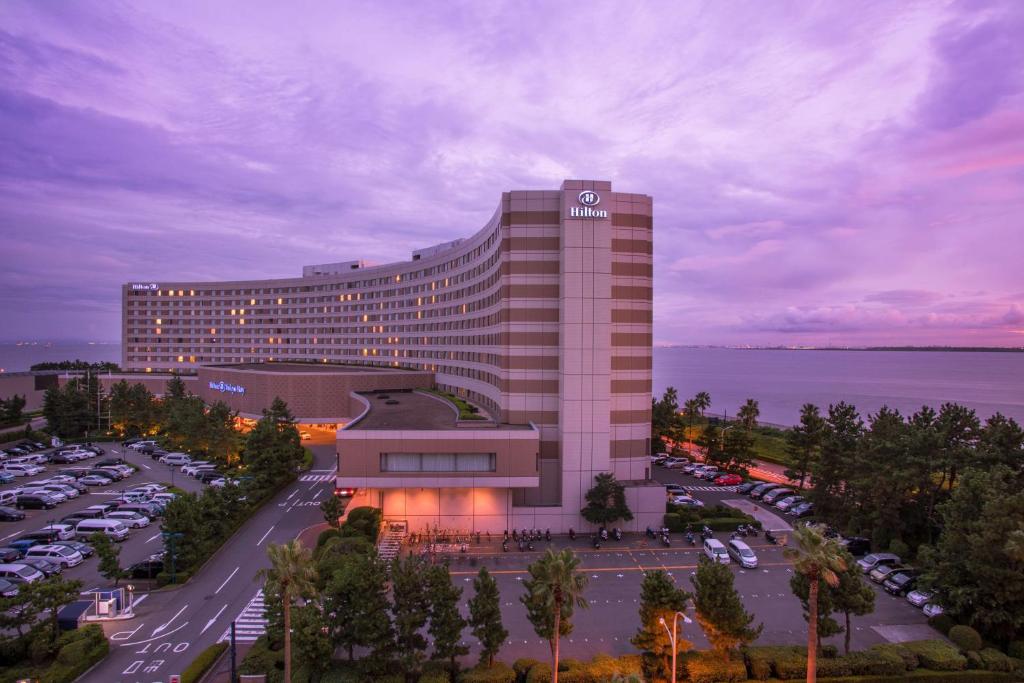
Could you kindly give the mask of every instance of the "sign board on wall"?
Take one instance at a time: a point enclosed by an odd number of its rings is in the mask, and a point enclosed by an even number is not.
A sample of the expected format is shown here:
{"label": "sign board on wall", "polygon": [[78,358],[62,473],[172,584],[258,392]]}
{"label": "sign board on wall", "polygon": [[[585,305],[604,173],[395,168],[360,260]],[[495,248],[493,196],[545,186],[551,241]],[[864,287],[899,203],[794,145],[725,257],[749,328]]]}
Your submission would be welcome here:
{"label": "sign board on wall", "polygon": [[245,388],[244,386],[227,383],[223,381],[209,381],[209,388],[213,390],[225,393],[232,393],[241,395],[245,393]]}
{"label": "sign board on wall", "polygon": [[601,200],[600,196],[597,192],[590,190],[586,190],[578,194],[578,202],[583,206],[576,206],[570,207],[569,218],[608,218],[608,210],[594,208],[599,205]]}

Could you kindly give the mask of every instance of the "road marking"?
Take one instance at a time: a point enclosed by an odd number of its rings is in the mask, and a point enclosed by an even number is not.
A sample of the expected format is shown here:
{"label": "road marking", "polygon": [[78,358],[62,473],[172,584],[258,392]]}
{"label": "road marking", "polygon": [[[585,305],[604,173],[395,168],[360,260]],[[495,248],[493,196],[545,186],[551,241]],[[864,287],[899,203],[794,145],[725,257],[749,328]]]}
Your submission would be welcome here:
{"label": "road marking", "polygon": [[145,543],[149,543],[161,536],[161,533],[157,533],[145,541]]}
{"label": "road marking", "polygon": [[[264,614],[265,608],[262,588],[254,596],[235,620],[235,639],[239,642],[253,642],[266,632],[267,619]],[[230,626],[221,636],[218,642],[225,642],[230,640]]]}
{"label": "road marking", "polygon": [[148,598],[149,594],[148,593],[137,597],[133,598],[132,607],[134,610],[134,607],[140,604]]}
{"label": "road marking", "polygon": [[166,638],[187,626],[190,622],[186,620],[183,624],[170,631],[159,635],[153,636],[145,640],[121,644],[122,647],[128,647],[148,643],[160,639]]}
{"label": "road marking", "polygon": [[298,490],[296,489],[286,498],[286,502],[296,495],[298,492]]}
{"label": "road marking", "polygon": [[153,469],[150,466],[144,463],[141,465],[147,469]]}
{"label": "road marking", "polygon": [[219,593],[228,582],[238,571],[240,567],[236,567],[231,573],[218,588],[214,593],[215,595]]}
{"label": "road marking", "polygon": [[272,530],[273,530],[274,526],[272,525],[263,536],[257,543],[256,545],[257,547],[268,537]]}
{"label": "road marking", "polygon": [[177,613],[166,622],[155,629],[154,630],[152,635],[156,635],[163,632],[188,606],[187,602]]}
{"label": "road marking", "polygon": [[17,531],[12,533],[7,536],[3,537],[3,539],[0,539],[1,540],[5,540],[14,536],[22,532],[20,532]]}
{"label": "road marking", "polygon": [[219,617],[223,613],[227,606],[225,603],[221,608],[214,617],[209,620],[204,628],[201,630],[200,635],[206,632],[210,627]]}
{"label": "road marking", "polygon": [[115,641],[125,640],[133,636],[136,632],[140,630],[144,624],[144,622],[131,631],[123,631],[117,632],[113,634],[109,637],[110,640]]}

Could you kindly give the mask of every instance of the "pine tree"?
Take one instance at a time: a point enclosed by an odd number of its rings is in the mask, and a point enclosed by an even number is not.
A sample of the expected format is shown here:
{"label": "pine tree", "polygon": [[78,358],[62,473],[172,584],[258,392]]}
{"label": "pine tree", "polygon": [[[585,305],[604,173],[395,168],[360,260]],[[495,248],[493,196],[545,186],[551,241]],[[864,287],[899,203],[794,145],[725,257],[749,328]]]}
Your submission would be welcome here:
{"label": "pine tree", "polygon": [[105,578],[114,582],[115,588],[120,580],[128,574],[121,568],[119,559],[121,550],[120,546],[116,545],[105,533],[99,532],[90,536],[90,541],[99,560],[98,567],[99,573]]}
{"label": "pine tree", "polygon": [[508,631],[503,627],[500,608],[500,595],[497,583],[484,565],[480,569],[474,583],[474,595],[469,602],[470,622],[473,634],[481,643],[480,663],[489,667],[493,666],[494,659],[508,635]]}
{"label": "pine tree", "polygon": [[715,562],[701,561],[697,568],[696,574],[692,579],[695,588],[694,603],[697,620],[712,646],[727,659],[731,648],[754,641],[763,630],[763,624],[751,627],[755,617],[745,611],[741,599],[734,587],[734,577],[729,566]]}
{"label": "pine tree", "polygon": [[847,570],[839,572],[839,584],[835,587],[830,587],[830,599],[835,612],[843,614],[845,619],[844,634],[844,650],[847,655],[850,651],[851,627],[851,615],[862,616],[873,613],[875,604],[875,591],[863,580],[863,575],[851,554],[844,549],[840,553]]}
{"label": "pine tree", "polygon": [[328,615],[329,633],[333,646],[346,650],[350,661],[354,659],[354,647],[364,647],[370,649],[369,663],[380,664],[388,660],[393,649],[392,627],[389,615],[387,572],[384,564],[372,549],[369,553],[356,552],[344,555],[325,586],[323,592],[324,610]]}
{"label": "pine tree", "polygon": [[325,520],[331,527],[336,528],[340,526],[340,518],[344,513],[346,506],[337,495],[331,495],[319,505],[320,509],[324,516]]}
{"label": "pine tree", "polygon": [[421,674],[422,666],[426,658],[427,642],[422,632],[429,618],[431,603],[427,588],[427,569],[424,561],[418,557],[410,556],[393,560],[391,568],[392,590],[392,612],[395,636],[395,649],[399,665],[405,676],[407,683],[415,683]]}
{"label": "pine tree", "polygon": [[[676,612],[684,612],[691,595],[678,587],[662,569],[646,572],[642,585],[641,600],[639,611],[640,625],[636,634],[631,640],[632,644],[643,652],[642,663],[645,676],[652,680],[663,680],[671,677],[671,669],[672,645],[667,631],[661,620],[669,624],[673,622]],[[677,635],[676,646],[676,653],[690,649],[691,643]]]}
{"label": "pine tree", "polygon": [[581,511],[581,515],[589,522],[604,526],[620,520],[628,521],[632,520],[633,516],[625,499],[624,486],[618,482],[613,473],[600,473],[595,476],[595,484],[586,494],[587,505]]}
{"label": "pine tree", "polygon": [[450,683],[455,683],[459,672],[458,657],[469,653],[469,648],[462,644],[462,633],[468,623],[461,615],[458,604],[463,590],[453,585],[447,565],[441,565],[430,568],[428,576],[428,581],[430,596],[430,621],[428,632],[434,640],[433,660],[447,661]]}
{"label": "pine tree", "polygon": [[786,452],[791,464],[784,473],[788,478],[798,481],[800,490],[804,488],[805,482],[820,456],[820,451],[825,424],[818,407],[810,403],[805,403],[801,410],[800,424],[786,432]]}

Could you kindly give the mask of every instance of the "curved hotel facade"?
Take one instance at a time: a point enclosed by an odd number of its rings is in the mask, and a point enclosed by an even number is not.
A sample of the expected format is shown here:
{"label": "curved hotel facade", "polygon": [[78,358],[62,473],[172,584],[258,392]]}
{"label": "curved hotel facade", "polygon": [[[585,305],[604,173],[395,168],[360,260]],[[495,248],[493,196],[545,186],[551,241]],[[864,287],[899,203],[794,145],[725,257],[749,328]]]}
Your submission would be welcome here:
{"label": "curved hotel facade", "polygon": [[[224,400],[247,416],[282,392],[284,399],[319,406],[299,420],[338,424],[339,488],[357,488],[366,503],[383,507],[387,519],[406,519],[415,530],[425,525],[498,531],[509,528],[585,529],[579,511],[595,474],[609,470],[626,483],[636,527],[660,522],[665,492],[649,481],[652,338],[652,199],[648,195],[613,192],[609,182],[566,180],[558,191],[506,191],[489,222],[473,236],[413,252],[410,261],[373,266],[357,261],[305,267],[301,278],[221,282],[132,282],[123,287],[123,368],[134,371],[197,373],[199,394],[208,400]],[[430,384],[475,406],[486,419],[469,420],[454,404],[424,390]]]}

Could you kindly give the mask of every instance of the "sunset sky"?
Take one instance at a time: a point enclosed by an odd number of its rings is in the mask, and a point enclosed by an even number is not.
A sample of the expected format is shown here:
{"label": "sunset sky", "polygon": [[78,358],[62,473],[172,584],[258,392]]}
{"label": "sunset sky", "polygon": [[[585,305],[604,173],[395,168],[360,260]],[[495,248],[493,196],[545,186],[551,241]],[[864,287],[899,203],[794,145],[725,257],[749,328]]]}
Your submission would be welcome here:
{"label": "sunset sky", "polygon": [[655,201],[655,343],[704,344],[891,344],[1024,345],[1024,2],[496,2],[51,2],[2,0],[0,21],[0,339],[119,339],[121,283],[131,281],[242,279],[297,276],[302,265],[360,258],[378,262],[408,259],[410,250],[472,234],[490,218],[504,189],[556,189],[564,178],[608,179],[616,190],[649,193]]}

